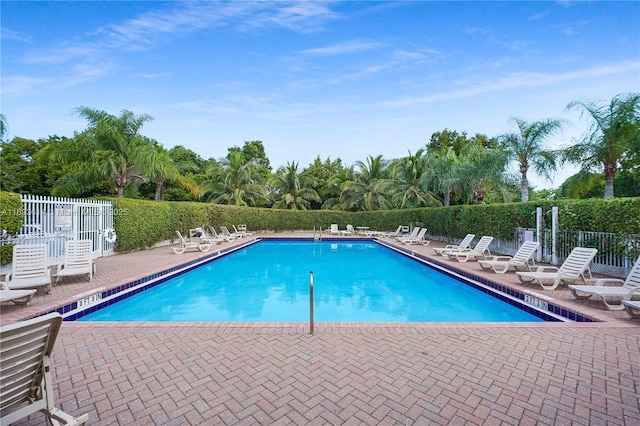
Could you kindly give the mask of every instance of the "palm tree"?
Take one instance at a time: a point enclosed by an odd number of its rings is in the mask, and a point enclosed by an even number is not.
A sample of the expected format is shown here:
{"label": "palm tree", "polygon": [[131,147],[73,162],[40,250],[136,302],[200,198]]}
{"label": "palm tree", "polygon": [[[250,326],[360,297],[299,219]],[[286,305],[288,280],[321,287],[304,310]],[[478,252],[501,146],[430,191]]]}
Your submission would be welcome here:
{"label": "palm tree", "polygon": [[400,208],[415,208],[429,206],[439,206],[443,204],[429,191],[425,189],[427,186],[428,164],[425,149],[419,149],[413,156],[410,151],[408,156],[396,160],[390,165],[391,172],[395,180],[395,191],[394,198],[398,201],[394,204]]}
{"label": "palm tree", "polygon": [[154,200],[159,201],[164,199],[166,184],[169,182],[178,182],[194,196],[198,196],[199,190],[198,186],[192,179],[182,176],[176,164],[175,164],[168,151],[155,141],[152,141],[154,147],[153,158],[148,162],[146,174],[151,182],[155,183],[155,191]]}
{"label": "palm tree", "polygon": [[322,209],[342,209],[342,188],[345,182],[351,182],[357,180],[357,175],[354,164],[347,167],[341,167],[338,172],[327,181],[327,185],[332,192],[338,192],[340,195],[336,197],[331,197],[325,200],[322,205]]}
{"label": "palm tree", "polygon": [[564,159],[571,162],[581,164],[584,171],[588,171],[602,165],[605,182],[604,195],[605,199],[614,197],[614,188],[613,184],[620,160],[635,146],[640,146],[640,94],[633,93],[614,97],[608,106],[589,101],[574,101],[567,106],[567,110],[579,110],[582,115],[589,115],[593,120],[588,131],[578,143],[564,150]]}
{"label": "palm tree", "polygon": [[0,141],[2,141],[4,137],[8,130],[8,126],[6,118],[4,114],[0,113]]}
{"label": "palm tree", "polygon": [[227,163],[221,170],[217,167],[210,169],[208,179],[201,186],[201,193],[205,196],[207,200],[214,203],[241,206],[254,206],[261,200],[269,201],[268,199],[265,187],[257,182],[257,169],[254,163],[250,162],[245,162],[244,156],[238,152],[229,152]]}
{"label": "palm tree", "polygon": [[276,199],[273,204],[273,208],[286,209],[294,209],[307,210],[311,205],[311,201],[320,202],[320,195],[311,187],[315,184],[315,180],[311,175],[304,173],[298,175],[298,163],[294,162],[288,162],[286,167],[282,167],[269,179],[269,183],[274,193]]}
{"label": "palm tree", "polygon": [[534,168],[535,172],[550,180],[551,172],[556,170],[556,159],[559,153],[545,149],[542,143],[545,138],[551,135],[561,128],[563,121],[556,119],[548,119],[529,123],[522,119],[518,118],[510,119],[516,124],[519,130],[519,134],[511,133],[499,136],[500,143],[510,159],[515,159],[519,165],[519,171],[521,175],[521,202],[527,202],[529,187],[527,176],[530,167]]}
{"label": "palm tree", "polygon": [[361,210],[367,211],[380,210],[386,210],[392,208],[392,204],[390,200],[391,196],[390,190],[393,184],[388,171],[386,161],[383,160],[382,155],[375,156],[368,156],[365,162],[357,161],[356,166],[359,170],[354,181],[347,181],[342,184],[342,188],[341,201],[339,205],[344,210],[356,211]]}
{"label": "palm tree", "polygon": [[462,191],[462,182],[464,178],[460,166],[458,157],[453,148],[447,148],[444,152],[438,153],[432,153],[427,159],[427,165],[426,172],[423,179],[427,188],[431,188],[431,190],[437,194],[442,194],[443,199],[442,204],[445,206],[450,206],[452,194],[453,195]]}
{"label": "palm tree", "polygon": [[137,116],[130,111],[124,109],[118,117],[103,111],[86,107],[79,107],[75,111],[90,123],[87,129],[73,138],[57,143],[52,143],[42,150],[42,155],[58,163],[70,165],[70,172],[57,182],[52,190],[53,194],[70,195],[83,192],[97,181],[107,178],[114,183],[118,197],[124,197],[125,189],[134,181],[147,179],[144,173],[153,157],[153,144],[138,133],[145,122],[153,120],[151,116],[144,114]]}
{"label": "palm tree", "polygon": [[476,144],[470,144],[462,148],[459,157],[461,174],[464,176],[464,181],[466,188],[467,200],[475,204],[480,204],[484,202],[488,187],[494,188],[499,192],[507,193],[501,190],[503,186],[503,175],[507,161],[506,153],[502,150],[498,149],[488,149]]}

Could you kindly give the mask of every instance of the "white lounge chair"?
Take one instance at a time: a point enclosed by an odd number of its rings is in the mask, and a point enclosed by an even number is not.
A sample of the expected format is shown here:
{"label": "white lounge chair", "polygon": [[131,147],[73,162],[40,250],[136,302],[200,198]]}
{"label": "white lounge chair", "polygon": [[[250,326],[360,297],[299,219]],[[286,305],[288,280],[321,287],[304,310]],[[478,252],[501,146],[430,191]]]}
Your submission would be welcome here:
{"label": "white lounge chair", "polygon": [[188,250],[198,250],[202,252],[206,252],[210,250],[211,244],[207,242],[193,241],[189,241],[185,240],[181,233],[179,231],[175,231],[179,239],[179,247],[171,247],[171,250],[176,254],[182,254]]}
{"label": "white lounge chair", "polygon": [[253,235],[253,233],[248,231],[247,229],[247,225],[245,224],[239,224],[237,228],[233,225],[236,234],[237,234],[241,237],[247,238]]}
{"label": "white lounge chair", "polygon": [[340,233],[339,229],[338,224],[331,224],[330,227],[330,231],[329,229],[330,234],[335,235],[339,235]]}
{"label": "white lounge chair", "polygon": [[221,234],[227,241],[232,241],[236,238],[240,238],[238,237],[240,236],[235,233],[231,233],[227,227],[223,225],[220,226]]}
{"label": "white lounge chair", "polygon": [[57,271],[54,275],[57,283],[61,277],[80,275],[86,274],[91,282],[93,273],[95,273],[95,264],[92,259],[92,240],[67,240],[65,244],[65,253],[64,262],[58,265]]}
{"label": "white lounge chair", "polygon": [[371,235],[378,236],[388,238],[392,238],[399,237],[403,235],[402,231],[403,227],[403,225],[399,225],[397,229],[394,231],[371,231]]}
{"label": "white lounge chair", "polygon": [[14,290],[9,289],[4,282],[0,282],[0,302],[12,301],[15,305],[26,305],[30,302],[37,291],[36,289]]}
{"label": "white lounge chair", "polygon": [[627,312],[632,318],[636,319],[640,319],[640,300],[622,300],[622,304],[624,305]]}
{"label": "white lounge chair", "polygon": [[400,235],[395,237],[396,241],[402,242],[401,241],[404,239],[409,238],[413,238],[417,237],[418,233],[419,233],[421,228],[419,227],[414,227],[411,232],[410,234]]}
{"label": "white lounge chair", "polygon": [[[568,286],[575,298],[582,300],[587,299],[594,295],[600,297],[609,310],[622,310],[626,308],[622,301],[627,300],[631,300],[635,293],[640,298],[640,256],[639,256],[625,281],[615,278],[601,278],[594,280],[587,280],[587,285],[570,285]],[[621,303],[617,304],[609,303],[608,298],[621,299]],[[614,284],[613,286],[606,284]]]}
{"label": "white lounge chair", "polygon": [[482,269],[493,269],[494,272],[503,274],[512,268],[517,271],[520,268],[525,268],[530,271],[532,266],[535,266],[535,262],[533,256],[540,244],[535,241],[525,241],[516,252],[513,257],[509,256],[489,256],[484,260],[479,260],[478,263]]}
{"label": "white lounge chair", "polygon": [[[591,277],[589,265],[597,253],[597,249],[593,248],[589,248],[575,247],[560,267],[548,266],[541,265],[534,271],[530,271],[516,272],[520,282],[525,283],[537,281],[543,289],[548,290],[556,289],[561,282],[571,283],[580,280],[587,282],[585,276]],[[550,281],[552,284],[543,284]]]}
{"label": "white lounge chair", "polygon": [[209,229],[210,230],[210,234],[208,237],[208,239],[216,243],[216,244],[220,244],[228,241],[227,239],[217,233],[217,232],[213,226],[210,226]]}
{"label": "white lounge chair", "polygon": [[406,245],[419,244],[426,245],[424,246],[429,245],[430,241],[424,238],[427,230],[427,228],[421,228],[416,236],[417,237],[412,237],[400,238],[400,242]]}
{"label": "white lounge chair", "polygon": [[342,235],[353,235],[355,232],[354,227],[350,224],[348,224],[345,230],[341,230],[340,233]]}
{"label": "white lounge chair", "polygon": [[25,321],[4,326],[0,328],[0,357],[2,361],[0,365],[0,387],[2,394],[0,401],[0,424],[5,425],[11,424],[38,412],[44,413],[53,425],[82,425],[88,421],[88,413],[76,418],[60,409],[55,407],[50,359],[57,336],[62,323],[62,317],[57,312]]}
{"label": "white lounge chair", "polygon": [[5,276],[5,282],[9,290],[26,289],[32,289],[41,286],[46,286],[46,292],[51,294],[51,276],[48,264],[48,246],[45,244],[18,244],[13,247],[12,271]]}
{"label": "white lounge chair", "polygon": [[448,245],[444,247],[434,247],[433,249],[436,254],[440,255],[445,256],[445,252],[451,250],[457,250],[466,249],[470,248],[471,243],[475,237],[475,234],[467,234],[460,243],[456,245],[457,244]]}
{"label": "white lounge chair", "polygon": [[470,249],[465,249],[449,250],[444,252],[445,257],[446,255],[450,259],[454,259],[454,258],[460,262],[466,262],[470,260],[475,260],[479,258],[486,259],[489,254],[490,256],[489,246],[495,237],[489,236],[482,236],[474,248]]}
{"label": "white lounge chair", "polygon": [[207,234],[203,227],[197,227],[190,230],[190,236],[189,240],[192,242],[198,242],[204,244],[216,245],[222,241],[224,241],[220,238],[216,238],[212,236]]}

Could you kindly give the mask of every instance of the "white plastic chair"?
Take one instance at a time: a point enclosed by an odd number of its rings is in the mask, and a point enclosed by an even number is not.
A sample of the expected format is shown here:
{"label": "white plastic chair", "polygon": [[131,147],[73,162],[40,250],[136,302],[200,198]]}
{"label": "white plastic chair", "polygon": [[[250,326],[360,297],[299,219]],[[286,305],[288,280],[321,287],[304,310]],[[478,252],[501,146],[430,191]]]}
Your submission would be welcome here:
{"label": "white plastic chair", "polygon": [[51,294],[51,276],[48,264],[48,246],[45,244],[18,244],[13,247],[12,271],[5,276],[5,283],[10,290],[23,289],[32,289],[41,286],[46,286],[46,292]]}
{"label": "white plastic chair", "polygon": [[54,275],[57,283],[61,277],[80,275],[86,274],[90,282],[92,279],[93,273],[95,273],[95,264],[92,259],[92,248],[93,242],[90,240],[67,240],[65,246],[65,255],[64,262],[58,265],[57,271]]}

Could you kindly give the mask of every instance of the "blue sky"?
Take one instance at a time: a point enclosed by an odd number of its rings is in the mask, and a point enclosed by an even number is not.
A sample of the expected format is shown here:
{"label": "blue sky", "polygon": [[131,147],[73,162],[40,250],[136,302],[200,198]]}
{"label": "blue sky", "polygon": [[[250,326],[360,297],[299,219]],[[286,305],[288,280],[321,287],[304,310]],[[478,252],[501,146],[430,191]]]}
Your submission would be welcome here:
{"label": "blue sky", "polygon": [[[585,132],[587,120],[564,109],[569,102],[581,99],[609,102],[616,94],[640,91],[640,2],[443,2],[351,2],[224,2],[96,1],[72,2],[1,1],[2,111],[9,123],[8,137],[45,138],[51,135],[70,136],[85,129],[87,123],[73,112],[75,107],[86,106],[117,114],[124,109],[154,117],[141,131],[167,148],[182,144],[206,158],[224,158],[229,147],[261,139],[274,169],[291,161],[299,162],[300,171],[317,157],[341,158],[347,166],[372,154],[396,159],[425,146],[433,132],[446,129],[497,136],[514,130],[510,116],[532,121],[553,117],[567,120],[562,132],[547,140],[550,147],[566,146]],[[529,179],[537,188],[556,187],[576,169],[567,166],[549,182],[530,173]]]}

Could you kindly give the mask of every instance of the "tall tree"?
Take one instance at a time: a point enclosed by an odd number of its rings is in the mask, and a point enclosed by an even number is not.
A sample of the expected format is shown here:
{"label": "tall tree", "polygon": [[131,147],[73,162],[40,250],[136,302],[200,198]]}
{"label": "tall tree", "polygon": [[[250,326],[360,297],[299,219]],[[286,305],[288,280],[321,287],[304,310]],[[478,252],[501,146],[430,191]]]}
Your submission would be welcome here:
{"label": "tall tree", "polygon": [[164,199],[166,187],[169,182],[174,182],[180,184],[194,196],[198,196],[199,192],[199,188],[193,179],[181,175],[177,166],[174,162],[169,152],[156,141],[151,141],[154,147],[153,154],[153,158],[149,159],[146,170],[146,174],[155,187],[154,200],[159,201]]}
{"label": "tall tree", "polygon": [[367,211],[392,209],[391,194],[390,190],[393,184],[387,166],[387,161],[384,160],[381,155],[374,157],[369,155],[365,161],[356,161],[356,166],[359,170],[357,175],[355,181],[347,181],[342,184],[342,190],[340,206],[343,210],[355,211],[362,210]]}
{"label": "tall tree", "polygon": [[262,141],[257,140],[253,141],[245,141],[242,148],[235,146],[227,149],[229,153],[226,158],[229,159],[229,155],[233,152],[237,152],[243,155],[244,161],[254,163],[257,169],[258,174],[260,177],[260,183],[266,182],[271,174],[272,169]]}
{"label": "tall tree", "polygon": [[581,164],[584,171],[590,171],[597,167],[602,167],[605,182],[604,195],[605,199],[614,197],[614,181],[620,162],[633,147],[640,147],[640,94],[636,93],[616,95],[607,106],[591,101],[575,101],[568,104],[567,110],[580,110],[581,116],[587,115],[592,120],[587,132],[580,141],[564,150],[564,158],[571,162]]}
{"label": "tall tree", "polygon": [[432,192],[442,195],[442,204],[450,207],[452,196],[461,192],[463,187],[463,178],[458,157],[455,153],[453,148],[449,148],[444,151],[431,153],[427,159],[426,173],[423,177],[427,186]]}
{"label": "tall tree", "polygon": [[257,175],[257,169],[255,164],[251,162],[246,162],[243,155],[238,152],[230,152],[227,164],[223,165],[222,170],[218,167],[212,167],[209,171],[207,178],[201,185],[201,192],[208,201],[215,203],[242,206],[257,206],[261,201],[268,202],[266,188],[261,184],[256,183]]}
{"label": "tall tree", "polygon": [[520,133],[510,133],[502,135],[498,138],[502,147],[506,152],[509,158],[518,162],[521,179],[521,201],[526,202],[529,198],[529,185],[527,175],[528,171],[532,166],[536,173],[548,179],[550,178],[552,172],[556,170],[558,153],[552,150],[546,149],[543,144],[544,139],[552,135],[562,127],[562,121],[557,119],[547,119],[530,123],[520,118],[510,118],[517,126]]}
{"label": "tall tree", "polygon": [[340,189],[339,185],[343,181],[336,185],[332,178],[339,176],[344,168],[341,159],[332,160],[328,158],[323,162],[318,155],[315,160],[302,171],[310,175],[314,178],[313,189],[317,192],[321,199],[317,202],[311,201],[311,209],[319,209],[328,199],[338,199],[340,195]]}
{"label": "tall tree", "polygon": [[84,191],[98,181],[108,177],[113,182],[118,197],[124,197],[125,189],[136,180],[146,180],[144,172],[153,156],[153,145],[139,133],[144,123],[152,120],[151,116],[144,114],[136,116],[132,111],[123,110],[118,117],[103,111],[86,107],[79,107],[75,111],[89,122],[88,128],[84,132],[75,135],[72,139],[49,145],[42,151],[42,155],[60,164],[71,165],[69,173],[57,181],[52,191],[54,195],[75,195]]}
{"label": "tall tree", "polygon": [[430,142],[426,145],[427,151],[430,155],[438,155],[448,151],[451,148],[457,156],[465,145],[469,143],[469,139],[467,137],[466,132],[459,133],[456,131],[446,129],[442,131],[434,132],[430,138]]}
{"label": "tall tree", "polygon": [[0,188],[5,191],[42,195],[50,195],[52,183],[63,174],[64,168],[52,166],[39,157],[39,153],[46,145],[66,139],[51,135],[48,139],[40,139],[36,141],[15,136],[11,141],[0,141]]}
{"label": "tall tree", "polygon": [[390,166],[391,173],[395,181],[394,205],[399,208],[415,208],[429,206],[438,206],[442,205],[441,201],[428,190],[428,166],[427,157],[424,149],[420,149],[414,154],[409,153],[409,155],[393,161]]}
{"label": "tall tree", "polygon": [[313,187],[315,180],[309,173],[298,173],[298,163],[294,162],[288,162],[286,166],[279,168],[275,174],[269,179],[269,183],[272,189],[274,197],[273,208],[286,209],[307,210],[311,205],[312,201],[320,202],[320,197]]}
{"label": "tall tree", "polygon": [[503,174],[505,170],[507,161],[506,153],[500,149],[486,149],[482,145],[470,144],[463,148],[459,156],[460,170],[465,179],[461,179],[464,183],[466,195],[466,202],[470,201],[474,204],[483,204],[489,187],[500,193],[507,194],[503,189]]}
{"label": "tall tree", "polygon": [[0,141],[4,141],[4,136],[7,134],[8,130],[8,124],[6,118],[4,114],[0,113]]}
{"label": "tall tree", "polygon": [[338,210],[343,208],[344,204],[342,203],[343,191],[343,185],[347,182],[355,182],[357,178],[357,175],[354,164],[347,167],[342,167],[328,180],[327,185],[332,191],[337,194],[324,200],[322,205],[322,209],[331,209]]}

